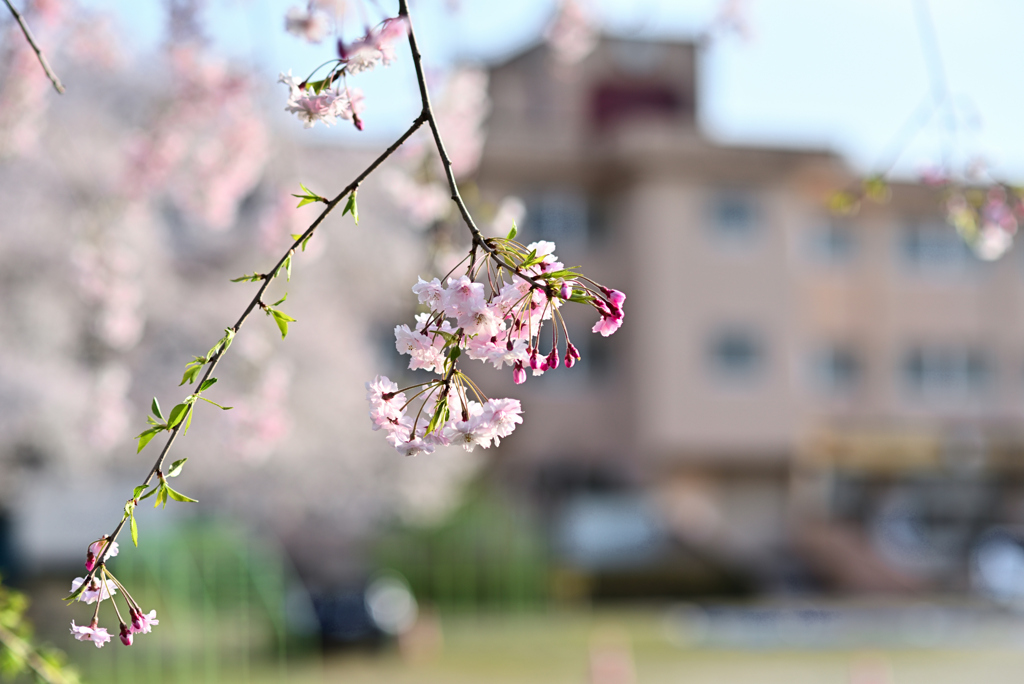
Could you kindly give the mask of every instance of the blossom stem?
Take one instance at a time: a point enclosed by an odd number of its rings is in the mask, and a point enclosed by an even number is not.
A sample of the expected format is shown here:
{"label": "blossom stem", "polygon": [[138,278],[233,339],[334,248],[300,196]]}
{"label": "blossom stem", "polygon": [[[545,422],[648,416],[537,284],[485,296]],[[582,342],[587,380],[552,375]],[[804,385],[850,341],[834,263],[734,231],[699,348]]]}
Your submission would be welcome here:
{"label": "blossom stem", "polygon": [[452,163],[440,133],[429,95],[422,60],[408,7],[408,0],[399,0],[399,16],[404,18],[408,23],[408,37],[410,48],[423,108],[421,115],[429,126],[440,158],[451,193],[451,199],[456,205],[471,235],[473,244],[478,246],[500,265],[504,266],[521,278],[538,287],[543,287],[542,283],[519,272],[508,264],[481,233],[461,195],[454,174]]}
{"label": "blossom stem", "polygon": [[[258,305],[262,302],[263,295],[271,283],[282,270],[284,263],[304,241],[310,238],[326,217],[352,192],[387,159],[391,156],[428,120],[424,113],[412,122],[409,128],[372,162],[351,182],[333,198],[328,201],[326,206],[311,224],[285,252],[263,280],[257,292],[230,330],[236,333]],[[142,484],[148,487],[162,467],[178,435],[186,422],[182,421],[169,431],[169,436],[148,474]],[[195,386],[200,387],[209,379],[225,353],[226,349],[222,348],[207,361],[206,371]],[[89,582],[96,574],[98,568],[102,567],[113,545],[108,543],[97,557],[96,566],[84,576],[85,582]],[[109,542],[116,541],[129,517],[124,515],[108,537]]]}

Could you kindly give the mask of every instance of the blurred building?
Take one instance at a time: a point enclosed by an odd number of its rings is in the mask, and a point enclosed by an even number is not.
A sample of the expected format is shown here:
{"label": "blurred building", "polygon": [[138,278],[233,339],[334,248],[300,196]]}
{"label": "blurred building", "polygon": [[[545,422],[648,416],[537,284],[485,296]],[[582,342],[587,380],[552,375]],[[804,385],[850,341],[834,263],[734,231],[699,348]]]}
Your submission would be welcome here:
{"label": "blurred building", "polygon": [[963,587],[969,576],[971,547],[992,527],[1024,522],[1024,270],[1016,250],[994,264],[978,261],[944,219],[941,192],[921,185],[897,184],[888,203],[867,203],[857,215],[839,219],[826,209],[829,194],[857,183],[856,175],[832,151],[724,145],[702,133],[699,123],[699,49],[692,44],[605,40],[579,64],[561,64],[546,46],[534,47],[491,70],[492,117],[479,179],[486,193],[519,195],[528,207],[520,238],[556,241],[561,260],[628,294],[626,325],[609,340],[590,334],[591,312],[580,312],[573,340],[584,351],[583,367],[530,380],[521,389],[529,425],[502,447],[502,469],[548,505],[554,538],[565,564],[597,578],[632,577],[649,589],[654,567],[669,589],[723,571],[761,587],[820,586],[857,591]]}

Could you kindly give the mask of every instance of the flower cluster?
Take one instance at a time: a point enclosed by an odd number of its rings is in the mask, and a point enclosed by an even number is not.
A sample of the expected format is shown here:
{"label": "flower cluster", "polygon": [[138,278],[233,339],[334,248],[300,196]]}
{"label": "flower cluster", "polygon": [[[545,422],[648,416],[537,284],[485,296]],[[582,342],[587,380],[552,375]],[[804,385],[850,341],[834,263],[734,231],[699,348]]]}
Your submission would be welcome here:
{"label": "flower cluster", "polygon": [[338,85],[334,87],[318,87],[307,83],[296,83],[289,70],[288,74],[280,74],[279,81],[290,88],[289,98],[285,110],[298,115],[305,128],[311,128],[320,120],[327,126],[335,124],[338,118],[351,121],[361,130],[362,125],[359,115],[363,110],[363,93],[358,89],[352,89]]}
{"label": "flower cluster", "polygon": [[408,35],[409,27],[408,20],[403,17],[387,18],[378,26],[369,30],[362,38],[347,46],[340,39],[338,45],[339,59],[346,73],[350,75],[372,69],[378,64],[389,66],[395,59],[394,43]]}
{"label": "flower cluster", "polygon": [[[487,399],[476,384],[456,366],[463,355],[502,368],[510,365],[515,384],[525,382],[527,366],[535,376],[565,366],[570,369],[582,357],[570,340],[560,309],[567,301],[592,305],[600,315],[592,331],[608,337],[622,325],[625,294],[600,285],[558,262],[554,243],[543,241],[524,246],[514,241],[515,228],[506,239],[487,239],[488,258],[477,264],[472,251],[465,276],[420,281],[411,289],[428,310],[416,316],[414,327],[400,325],[395,328],[396,350],[410,356],[409,369],[433,372],[441,377],[402,389],[388,378],[379,376],[366,385],[373,430],[386,430],[389,442],[402,454],[430,453],[438,446],[457,444],[468,450],[496,445],[522,422],[520,401],[512,399]],[[545,354],[541,349],[545,326],[550,323],[551,349]],[[420,399],[420,407],[414,413],[409,406]],[[564,358],[560,346],[560,331],[564,339]],[[408,399],[405,392],[416,390]]]}
{"label": "flower cluster", "polygon": [[[155,609],[145,614],[140,606],[124,587],[105,566],[105,560],[118,554],[118,544],[104,536],[90,544],[87,551],[86,564],[87,576],[73,579],[71,593],[68,598],[89,604],[97,603],[89,625],[77,625],[72,620],[70,632],[78,641],[92,641],[99,649],[112,638],[106,627],[98,627],[100,607],[105,600],[110,600],[120,623],[119,637],[122,643],[127,646],[132,644],[135,633],[149,633],[154,625],[159,624]],[[129,613],[129,622],[125,621],[113,598],[119,589],[127,605]]]}
{"label": "flower cluster", "polygon": [[[312,80],[313,75],[298,84],[290,74],[280,74],[279,82],[289,86],[289,97],[285,110],[298,116],[306,128],[312,128],[318,120],[327,125],[332,125],[340,118],[350,121],[361,131],[364,126],[359,116],[363,109],[363,95],[360,90],[348,87],[346,77],[374,68],[378,64],[388,65],[395,60],[395,42],[409,33],[409,21],[402,16],[386,19],[355,42],[348,45],[338,38],[338,58],[325,64],[331,66],[329,74],[321,80]],[[307,11],[293,7],[286,19],[286,27],[291,32],[313,42],[319,42],[326,31],[325,19],[310,6]]]}
{"label": "flower cluster", "polygon": [[1015,189],[998,184],[986,188],[952,189],[947,192],[946,211],[947,219],[980,259],[991,261],[998,259],[1011,247],[1018,228],[1018,220],[1024,220],[1024,200]]}

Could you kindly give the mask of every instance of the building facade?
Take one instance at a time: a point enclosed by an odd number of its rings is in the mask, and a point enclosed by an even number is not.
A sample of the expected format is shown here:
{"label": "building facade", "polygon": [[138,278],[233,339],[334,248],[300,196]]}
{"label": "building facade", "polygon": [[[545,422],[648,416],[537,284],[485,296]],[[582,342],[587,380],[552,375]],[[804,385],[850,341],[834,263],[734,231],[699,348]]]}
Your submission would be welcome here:
{"label": "building facade", "polygon": [[582,371],[549,373],[522,386],[529,421],[502,452],[503,469],[551,505],[554,540],[568,564],[600,573],[658,557],[670,574],[684,556],[745,575],[758,586],[810,585],[855,590],[965,587],[972,576],[972,552],[999,527],[1024,521],[1024,362],[1024,265],[1015,249],[995,263],[980,262],[944,220],[942,192],[922,185],[895,184],[888,203],[868,203],[854,216],[838,217],[827,211],[828,196],[858,181],[842,159],[828,151],[743,147],[716,143],[699,129],[698,49],[690,44],[608,40],[577,65],[561,64],[542,46],[521,54],[491,70],[492,115],[479,181],[486,193],[520,195],[528,206],[521,237],[554,240],[566,264],[583,264],[594,278],[628,293],[625,326],[611,339],[589,335],[589,312],[573,321],[585,356]]}

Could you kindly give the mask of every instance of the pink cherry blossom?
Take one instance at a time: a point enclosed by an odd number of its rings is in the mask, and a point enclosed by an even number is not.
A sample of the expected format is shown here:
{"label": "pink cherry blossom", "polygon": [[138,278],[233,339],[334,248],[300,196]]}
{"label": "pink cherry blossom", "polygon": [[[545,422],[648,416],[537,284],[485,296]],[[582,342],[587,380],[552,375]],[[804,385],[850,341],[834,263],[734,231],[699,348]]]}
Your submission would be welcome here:
{"label": "pink cherry blossom", "polygon": [[[93,577],[88,585],[83,592],[79,595],[77,600],[90,604],[100,600],[105,600],[111,598],[116,592],[116,585],[110,580],[102,580],[97,577]],[[72,592],[77,591],[86,580],[81,577],[76,577],[72,583]]]}
{"label": "pink cherry blossom", "polygon": [[139,633],[150,633],[153,626],[159,624],[159,620],[156,617],[156,609],[152,610],[147,614],[133,608],[130,610],[131,620],[131,625],[130,630],[132,634]]}
{"label": "pink cherry blossom", "polygon": [[397,384],[391,381],[385,376],[376,376],[373,382],[369,382],[365,384],[367,391],[367,399],[370,404],[370,417],[375,431],[392,424],[401,418],[404,412],[402,408],[406,400],[404,393],[399,393]]}
{"label": "pink cherry blossom", "polygon": [[476,283],[466,276],[462,276],[456,280],[450,278],[442,296],[441,305],[444,312],[448,316],[458,318],[470,315],[473,311],[485,307],[484,288],[483,283]]}
{"label": "pink cherry blossom", "polygon": [[[87,559],[85,564],[87,571],[92,571],[104,548],[108,543],[105,537],[92,543],[88,548],[87,555]],[[107,557],[108,559],[117,555],[119,551],[118,542],[109,542],[110,548]]]}
{"label": "pink cherry blossom", "polygon": [[95,621],[88,626],[76,626],[73,620],[71,623],[70,633],[79,641],[91,641],[95,644],[97,648],[101,648],[111,637],[105,628],[98,627]]}
{"label": "pink cherry blossom", "polygon": [[417,295],[419,302],[426,305],[433,310],[437,310],[441,308],[441,302],[444,291],[439,279],[435,278],[428,282],[424,281],[422,278],[418,278],[418,283],[412,287],[413,293]]}

